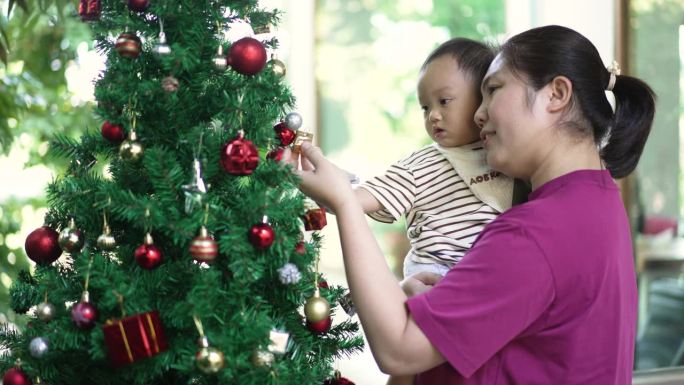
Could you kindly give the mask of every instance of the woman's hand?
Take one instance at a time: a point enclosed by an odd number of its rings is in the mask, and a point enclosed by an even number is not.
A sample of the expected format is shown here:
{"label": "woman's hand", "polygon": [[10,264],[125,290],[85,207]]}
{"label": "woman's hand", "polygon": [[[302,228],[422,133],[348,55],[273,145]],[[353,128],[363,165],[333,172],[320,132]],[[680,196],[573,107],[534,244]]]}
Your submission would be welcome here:
{"label": "woman's hand", "polygon": [[411,297],[429,290],[440,280],[443,278],[441,275],[433,273],[427,272],[419,272],[406,278],[399,283],[401,287],[407,296]]}
{"label": "woman's hand", "polygon": [[314,146],[305,141],[301,146],[302,151],[301,162],[301,170],[298,170],[298,160],[296,154],[286,152],[284,158],[287,162],[297,169],[296,173],[300,176],[301,180],[300,190],[305,194],[310,197],[321,205],[328,207],[337,212],[343,205],[352,203],[358,204],[352,188],[351,188],[347,174],[325,158],[319,148]]}

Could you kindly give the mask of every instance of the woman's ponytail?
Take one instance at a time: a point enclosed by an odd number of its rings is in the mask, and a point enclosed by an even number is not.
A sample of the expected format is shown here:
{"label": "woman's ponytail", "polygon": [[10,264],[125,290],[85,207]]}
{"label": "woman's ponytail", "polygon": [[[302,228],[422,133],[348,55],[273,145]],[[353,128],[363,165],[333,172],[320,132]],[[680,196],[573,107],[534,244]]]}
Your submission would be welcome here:
{"label": "woman's ponytail", "polygon": [[655,95],[652,89],[644,82],[636,78],[622,75],[617,77],[614,87],[612,91],[616,100],[616,109],[613,122],[610,128],[607,144],[601,149],[601,155],[609,171],[614,178],[621,178],[627,176],[635,169],[643,150],[651,129],[655,111]]}

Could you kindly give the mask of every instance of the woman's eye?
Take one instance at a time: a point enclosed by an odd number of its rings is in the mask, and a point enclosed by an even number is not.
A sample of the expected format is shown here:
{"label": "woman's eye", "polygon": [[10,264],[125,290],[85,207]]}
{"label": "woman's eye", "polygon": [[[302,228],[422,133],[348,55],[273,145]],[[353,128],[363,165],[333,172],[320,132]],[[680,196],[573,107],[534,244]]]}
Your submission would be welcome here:
{"label": "woman's eye", "polygon": [[487,91],[488,94],[492,94],[495,91],[501,87],[497,85],[495,86],[488,86],[486,91]]}

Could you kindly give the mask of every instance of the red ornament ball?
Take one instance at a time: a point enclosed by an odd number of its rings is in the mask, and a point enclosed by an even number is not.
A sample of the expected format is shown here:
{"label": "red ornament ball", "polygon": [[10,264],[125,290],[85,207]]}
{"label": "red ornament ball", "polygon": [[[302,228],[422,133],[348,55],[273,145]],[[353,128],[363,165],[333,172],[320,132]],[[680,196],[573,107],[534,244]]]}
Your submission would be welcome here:
{"label": "red ornament ball", "polygon": [[300,241],[295,247],[295,251],[297,254],[304,255],[306,252],[306,248],[304,242],[302,242]]}
{"label": "red ornament ball", "polygon": [[122,33],[117,39],[115,45],[115,49],[119,54],[120,56],[133,59],[138,57],[142,50],[142,44],[140,39],[133,33]]}
{"label": "red ornament ball", "polygon": [[71,314],[72,320],[79,329],[86,330],[92,329],[94,327],[98,317],[98,310],[92,303],[84,301],[80,301],[72,307]]}
{"label": "red ornament ball", "polygon": [[267,59],[267,53],[265,48],[261,42],[251,37],[245,37],[235,42],[231,47],[228,53],[227,58],[228,65],[232,67],[236,71],[244,75],[253,75],[259,73],[265,66]]}
{"label": "red ornament ball", "polygon": [[324,382],[324,385],[355,385],[355,383],[346,378],[342,377],[339,372],[336,372],[335,377]]}
{"label": "red ornament ball", "polygon": [[263,250],[271,246],[274,241],[275,235],[273,228],[267,223],[260,223],[251,227],[248,234],[248,238],[251,244],[256,248],[260,250]]}
{"label": "red ornament ball", "polygon": [[271,151],[267,154],[267,159],[270,159],[275,161],[278,162],[282,161],[284,153],[284,148],[278,148]]}
{"label": "red ornament ball", "polygon": [[224,145],[221,151],[221,157],[220,162],[225,171],[231,174],[243,176],[252,174],[254,170],[258,166],[259,158],[257,147],[250,141],[244,139],[244,135],[241,131],[236,138]]}
{"label": "red ornament ball", "polygon": [[114,144],[120,144],[125,138],[125,131],[120,125],[114,124],[106,120],[101,127],[101,132],[102,136],[110,142]]}
{"label": "red ornament ball", "polygon": [[4,374],[2,382],[3,385],[31,385],[32,382],[26,373],[20,368],[11,368]]}
{"label": "red ornament ball", "polygon": [[149,6],[150,5],[148,0],[128,0],[128,6],[130,10],[137,12],[142,12],[146,10]]}
{"label": "red ornament ball", "polygon": [[146,243],[136,248],[134,254],[135,260],[142,268],[150,270],[154,269],[162,263],[163,259],[163,254],[161,250],[153,244]]}
{"label": "red ornament ball", "polygon": [[323,333],[327,332],[330,328],[332,324],[332,319],[330,316],[318,322],[306,322],[306,325],[309,330],[315,333]]}
{"label": "red ornament ball", "polygon": [[296,132],[288,127],[285,127],[278,131],[277,132],[277,137],[280,141],[281,146],[287,146],[291,144],[295,140],[296,136]]}
{"label": "red ornament ball", "polygon": [[25,244],[25,250],[27,255],[31,260],[40,265],[48,265],[57,260],[62,255],[62,250],[59,244],[59,234],[53,229],[44,225],[30,233],[26,239]]}

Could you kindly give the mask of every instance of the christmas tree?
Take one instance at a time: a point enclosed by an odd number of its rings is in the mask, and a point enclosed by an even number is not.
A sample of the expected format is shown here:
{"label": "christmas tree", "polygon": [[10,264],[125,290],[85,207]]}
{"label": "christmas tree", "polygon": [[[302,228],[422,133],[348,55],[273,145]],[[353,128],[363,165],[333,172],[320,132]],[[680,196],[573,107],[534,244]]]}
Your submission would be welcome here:
{"label": "christmas tree", "polygon": [[0,357],[4,385],[32,384],[304,384],[341,383],[344,379],[333,377],[333,360],[362,348],[357,324],[349,320],[330,325],[335,305],[346,298],[346,288],[327,285],[317,268],[321,238],[315,231],[325,226],[325,210],[310,207],[296,188],[298,181],[289,166],[279,162],[284,148],[312,138],[301,126],[302,118],[294,110],[294,99],[284,81],[285,65],[267,52],[277,49],[277,38],[258,39],[259,34],[227,41],[224,34],[235,22],[249,23],[257,34],[277,24],[279,11],[261,9],[255,0],[79,0],[79,16],[92,27],[98,49],[107,59],[107,68],[96,81],[97,116],[103,121],[100,131],[86,130],[79,140],[58,135],[51,145],[51,154],[71,159],[69,171],[48,185],[49,208],[44,224],[26,238],[26,253],[36,264],[34,272],[23,272],[11,288],[11,307],[30,318],[24,331],[2,327],[0,342],[11,354]]}

